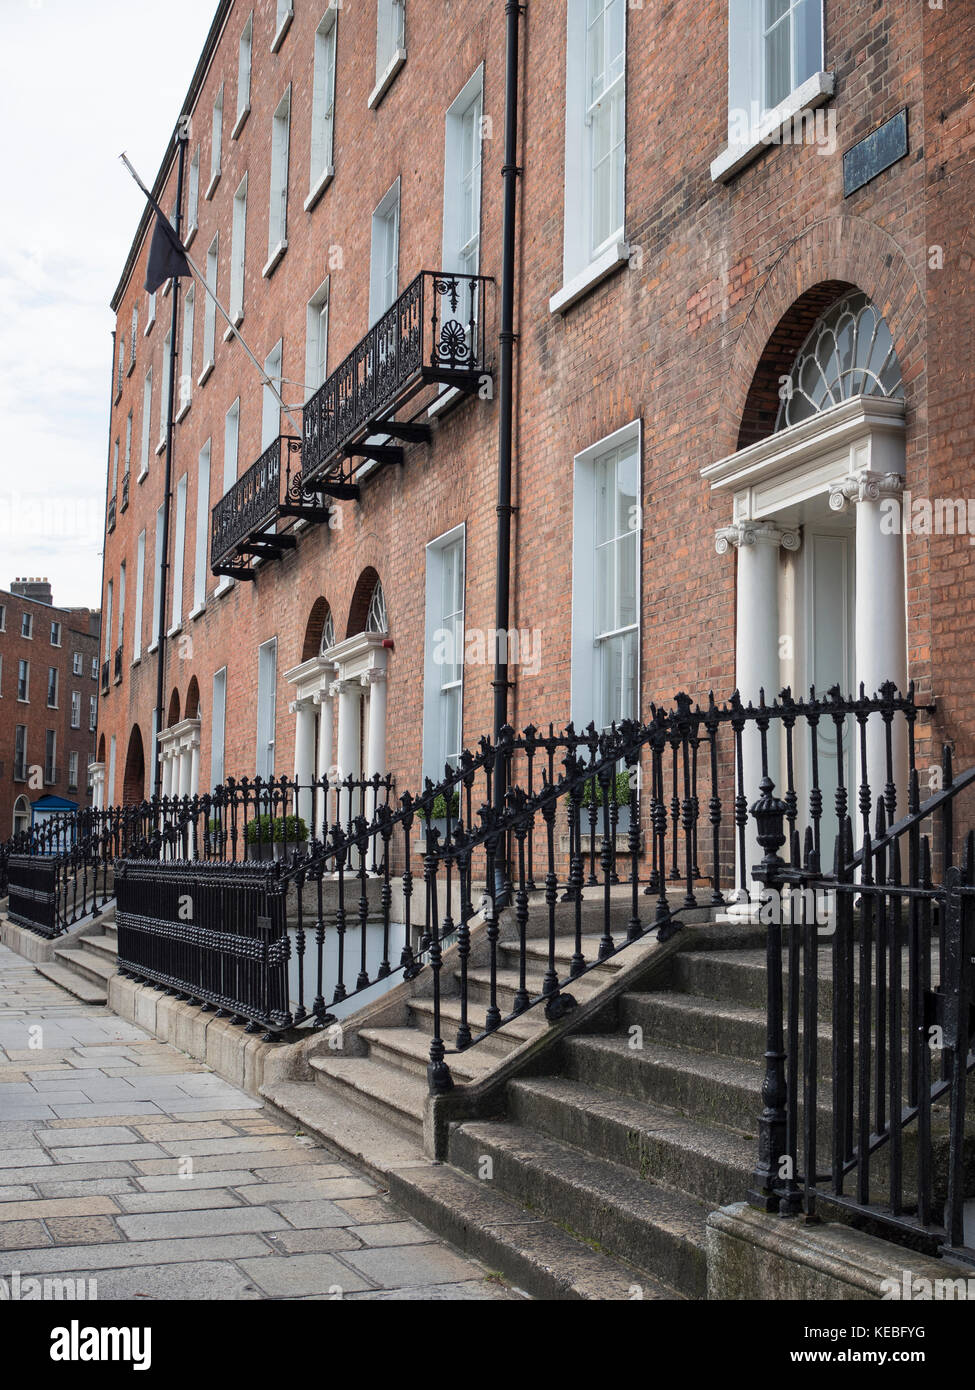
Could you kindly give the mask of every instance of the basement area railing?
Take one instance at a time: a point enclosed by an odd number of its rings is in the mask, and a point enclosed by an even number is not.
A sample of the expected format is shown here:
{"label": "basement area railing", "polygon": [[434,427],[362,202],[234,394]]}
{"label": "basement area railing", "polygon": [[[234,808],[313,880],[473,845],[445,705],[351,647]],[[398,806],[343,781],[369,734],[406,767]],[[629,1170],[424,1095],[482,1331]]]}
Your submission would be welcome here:
{"label": "basement area railing", "polygon": [[[875,760],[886,801],[894,805],[913,767],[916,706],[912,691],[902,697],[890,686],[874,698],[843,699],[837,691],[798,703],[788,692],[772,703],[695,706],[682,695],[669,710],[655,709],[647,723],[629,722],[607,731],[504,730],[497,744],[485,738],[437,782],[392,803],[389,785],[357,784],[337,811],[329,784],[240,783],[183,805],[183,821],[167,829],[167,858],[174,863],[226,863],[228,892],[232,891],[234,861],[275,857],[285,889],[290,970],[288,1021],[262,1024],[273,1036],[300,1024],[322,1026],[377,984],[429,968],[434,997],[430,1082],[435,1090],[451,1085],[440,997],[445,944],[457,945],[456,963],[445,983],[460,1015],[450,1042],[461,1052],[528,1010],[542,1005],[551,1019],[572,1006],[571,983],[648,932],[671,933],[685,908],[723,906],[730,897],[748,911],[751,871],[736,874],[736,863],[759,858],[757,843],[750,850],[748,809],[760,790],[742,791],[741,772],[773,728],[787,780],[785,820],[796,839],[800,802],[808,808],[810,842],[826,836],[831,812],[823,802],[854,795],[868,807],[874,794],[863,773],[844,786],[859,741],[862,767]],[[478,911],[487,923],[487,1005],[475,1007],[469,983],[470,924]],[[547,946],[538,981],[532,976],[538,948],[528,949],[528,925],[542,912]],[[825,749],[833,751],[829,785],[816,772]],[[518,984],[506,993],[498,975],[514,970]],[[181,927],[177,926],[169,947],[178,958]]]}
{"label": "basement area railing", "polygon": [[975,834],[971,827],[975,767],[956,778],[946,749],[936,792],[921,804],[918,773],[911,769],[906,814],[895,820],[884,797],[857,806],[863,823],[856,850],[852,817],[843,813],[832,856],[832,871],[820,866],[820,851],[807,831],[801,858],[795,840],[785,860],[779,852],[789,843],[787,805],[767,775],[753,812],[764,857],[754,871],[765,887],[761,920],[767,924],[768,995],[766,1068],[752,1204],[815,1221],[822,1210],[929,1253],[975,1264],[975,1234],[964,1210],[975,1195],[975,1137],[969,1099],[975,1056]]}

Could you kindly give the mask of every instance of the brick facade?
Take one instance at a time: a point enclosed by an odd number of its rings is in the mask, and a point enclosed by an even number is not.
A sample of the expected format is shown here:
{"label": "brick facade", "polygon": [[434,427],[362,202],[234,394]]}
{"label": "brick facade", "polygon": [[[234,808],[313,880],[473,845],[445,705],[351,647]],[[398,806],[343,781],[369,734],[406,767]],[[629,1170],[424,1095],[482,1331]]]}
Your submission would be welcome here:
{"label": "brick facade", "polygon": [[[771,432],[779,382],[818,315],[846,290],[862,290],[882,311],[895,343],[904,383],[907,488],[916,496],[965,498],[972,440],[975,321],[972,299],[975,103],[969,77],[975,18],[965,4],[894,0],[879,7],[825,0],[825,66],[834,76],[835,149],[772,144],[726,182],[713,181],[709,167],[726,143],[728,112],[728,4],[632,7],[627,14],[626,236],[631,258],[561,315],[548,307],[563,278],[565,140],[565,5],[533,3],[523,23],[518,269],[512,626],[542,632],[538,673],[514,672],[509,718],[518,725],[569,719],[574,456],[634,420],[642,421],[640,709],[677,692],[729,694],[735,685],[735,559],[715,553],[714,532],[731,521],[730,498],[712,494],[699,470]],[[371,214],[392,183],[401,178],[399,288],[441,261],[445,110],[482,62],[485,90],[480,272],[500,282],[504,100],[504,7],[478,0],[461,7],[407,0],[407,60],[377,107],[366,105],[376,80],[373,4],[338,9],[333,182],[307,212],[314,33],[325,5],[296,0],[293,24],[273,54],[274,0],[255,0],[250,112],[234,139],[239,36],[251,7],[221,4],[208,57],[192,87],[189,155],[200,148],[199,225],[189,249],[199,264],[219,231],[218,295],[227,301],[234,190],[248,174],[243,334],[260,361],[281,338],[286,383],[304,381],[307,301],[330,276],[329,371],[367,332]],[[284,673],[310,655],[306,630],[317,599],[328,601],[339,641],[362,628],[361,576],[372,570],[382,579],[389,615],[387,762],[402,790],[420,782],[427,543],[461,524],[466,528],[466,627],[494,627],[498,400],[467,399],[438,419],[432,445],[408,445],[403,469],[387,469],[364,485],[361,502],[341,504],[342,527],[309,526],[293,551],[218,597],[209,571],[205,612],[192,619],[197,456],[211,440],[210,508],[222,495],[224,414],[240,395],[239,475],[260,455],[262,385],[238,345],[216,333],[215,368],[202,386],[203,293],[196,287],[192,404],[173,432],[173,489],[188,476],[181,630],[166,643],[165,706],[184,715],[194,679],[201,704],[201,790],[208,781],[212,676],[227,668],[226,773],[254,772],[259,643],[278,638],[275,771],[292,772],[295,730]],[[128,565],[122,676],[100,706],[98,758],[116,741],[114,802],[138,788],[124,773],[131,744],[148,764],[157,670],[151,626],[155,516],[164,495],[158,396],[171,299],[159,292],[156,322],[146,334],[145,264],[149,241],[142,226],[113,302],[127,354],[111,424],[113,441],[134,417],[129,504],[106,539],[106,578]],[[969,708],[975,689],[968,634],[973,596],[968,535],[906,537],[908,673],[939,707],[923,738],[954,740],[961,762],[975,755]],[[272,113],[292,84],[288,251],[265,278]],[[843,197],[843,151],[906,108],[910,153],[850,196]],[[462,722],[468,745],[492,727],[491,665],[467,665]],[[147,530],[141,659],[132,665],[137,536]],[[222,173],[209,200],[211,110],[224,86]],[[153,365],[149,476],[137,483],[145,370]],[[167,212],[175,201],[175,161],[167,155],[156,189]],[[484,307],[488,343],[498,342],[498,282]],[[129,371],[132,308],[140,312],[134,367]],[[286,399],[301,404],[301,386],[285,385]]]}
{"label": "brick facade", "polygon": [[[90,700],[98,695],[99,615],[86,609],[65,609],[17,592],[0,590],[0,821],[5,839],[14,829],[15,809],[30,818],[32,805],[52,796],[78,806],[91,805],[87,771],[95,749],[95,736],[90,717]],[[49,729],[55,732],[54,778],[48,779],[45,764],[46,736]],[[16,763],[16,727],[26,727],[26,760],[22,770]],[[18,697],[20,661],[29,663],[26,703]],[[48,705],[49,669],[57,670],[57,703],[53,708]],[[79,727],[72,729],[72,694],[79,696]],[[31,618],[31,636],[23,636],[23,616]],[[60,623],[60,645],[52,643],[52,627]],[[69,776],[73,754],[77,759],[76,785]],[[80,657],[80,673],[74,672],[75,657]]]}

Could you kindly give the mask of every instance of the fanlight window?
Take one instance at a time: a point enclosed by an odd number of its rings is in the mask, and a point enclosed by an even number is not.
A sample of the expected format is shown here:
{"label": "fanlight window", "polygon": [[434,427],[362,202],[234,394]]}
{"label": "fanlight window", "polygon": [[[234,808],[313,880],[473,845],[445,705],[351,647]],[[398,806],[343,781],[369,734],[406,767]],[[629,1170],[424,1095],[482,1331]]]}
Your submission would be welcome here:
{"label": "fanlight window", "polygon": [[816,323],[799,353],[787,382],[783,386],[776,430],[783,430],[847,400],[860,396],[880,396],[903,400],[902,377],[891,333],[877,306],[861,292],[841,299]]}
{"label": "fanlight window", "polygon": [[388,624],[385,599],[381,581],[377,581],[371,597],[366,626],[366,631],[371,633],[384,634],[388,631]]}
{"label": "fanlight window", "polygon": [[336,645],[334,621],[330,610],[325,617],[320,646],[320,654],[324,656],[330,649]]}

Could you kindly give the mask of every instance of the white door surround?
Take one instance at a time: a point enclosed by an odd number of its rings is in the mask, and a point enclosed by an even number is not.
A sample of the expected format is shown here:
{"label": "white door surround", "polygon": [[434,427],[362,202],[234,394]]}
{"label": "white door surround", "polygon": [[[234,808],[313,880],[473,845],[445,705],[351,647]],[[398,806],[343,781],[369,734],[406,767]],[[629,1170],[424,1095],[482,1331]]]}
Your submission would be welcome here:
{"label": "white door surround", "polygon": [[[285,674],[285,680],[296,688],[290,708],[296,717],[295,780],[307,784],[325,778],[334,786],[348,777],[386,776],[386,684],[389,649],[386,635],[364,632],[347,639]],[[334,791],[317,791],[313,818],[309,791],[299,812],[318,833],[325,824],[331,825],[339,810]],[[339,703],[336,728],[335,697]],[[360,750],[364,747],[364,766]]]}
{"label": "white door surround", "polygon": [[[835,525],[852,512],[855,527],[854,662],[854,695],[861,682],[870,696],[889,678],[904,692],[907,685],[906,580],[902,524],[889,525],[885,503],[903,493],[905,472],[904,401],[886,397],[864,396],[852,398],[700,470],[713,492],[732,496],[732,523],[716,531],[717,553],[738,552],[736,618],[736,682],[743,701],[758,701],[760,688],[771,701],[796,668],[782,657],[788,654],[788,615],[781,599],[783,575],[782,552],[800,552],[804,529],[832,516]],[[869,730],[867,745],[868,779],[875,799],[887,780],[883,732]],[[755,730],[743,743],[745,791],[753,800],[761,778],[759,741]],[[895,723],[895,765],[907,766],[903,726]],[[776,748],[771,748],[770,774],[781,789]],[[754,840],[749,853],[758,853]]]}
{"label": "white door surround", "polygon": [[158,741],[159,755],[162,765],[161,792],[164,797],[184,798],[198,795],[200,788],[200,744],[201,722],[198,718],[184,720],[160,733]]}

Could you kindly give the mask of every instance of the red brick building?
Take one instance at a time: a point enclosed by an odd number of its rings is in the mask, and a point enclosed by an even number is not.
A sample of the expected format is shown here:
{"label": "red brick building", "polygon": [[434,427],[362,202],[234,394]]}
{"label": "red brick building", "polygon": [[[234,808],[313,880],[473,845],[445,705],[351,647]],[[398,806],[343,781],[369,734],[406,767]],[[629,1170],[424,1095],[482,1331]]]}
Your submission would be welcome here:
{"label": "red brick building", "polygon": [[51,587],[46,579],[15,579],[8,591],[0,590],[0,819],[4,839],[53,813],[92,804],[87,767],[94,757],[98,691],[99,613],[83,609],[54,607]]}
{"label": "red brick building", "polygon": [[[975,435],[973,266],[975,13],[963,3],[712,0],[694,7],[574,0],[526,6],[520,33],[511,626],[521,637],[509,667],[511,723],[609,722],[686,689],[695,695],[913,680],[938,706],[922,737],[954,739],[961,760],[972,760],[970,449]],[[162,573],[164,790],[203,791],[229,774],[389,771],[410,788],[492,727],[500,405],[492,382],[500,331],[505,100],[505,12],[501,4],[374,0],[349,8],[323,0],[222,0],[190,89],[181,229],[187,246],[292,410],[286,418],[197,282],[180,281],[169,542],[163,556],[167,351],[174,291],[143,292],[151,222],[141,221],[112,304],[117,316],[102,657],[114,663],[98,724],[98,798],[132,801],[151,791]],[[421,318],[460,360],[482,332],[485,358],[460,392],[439,379],[371,421],[352,384],[394,373],[424,270],[460,275],[460,308],[427,279]],[[177,205],[178,142],[172,142],[153,187],[167,213]],[[341,486],[310,501],[284,494],[297,468]],[[474,275],[486,277],[473,318],[464,297]],[[305,432],[303,454],[275,442]]]}

